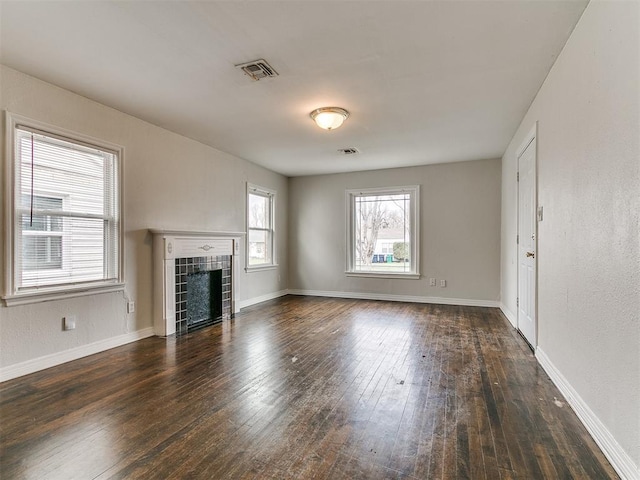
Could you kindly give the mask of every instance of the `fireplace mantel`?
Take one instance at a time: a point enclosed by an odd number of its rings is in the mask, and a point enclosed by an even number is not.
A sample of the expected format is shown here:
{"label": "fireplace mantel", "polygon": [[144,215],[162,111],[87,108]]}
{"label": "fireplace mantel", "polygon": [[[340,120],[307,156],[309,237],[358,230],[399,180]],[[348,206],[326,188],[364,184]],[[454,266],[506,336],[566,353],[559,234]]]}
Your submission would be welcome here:
{"label": "fireplace mantel", "polygon": [[240,245],[245,232],[210,232],[149,229],[153,235],[154,301],[154,326],[155,334],[159,336],[167,336],[176,333],[176,293],[175,289],[176,267],[176,259],[184,258],[229,255],[231,259],[231,314],[239,313],[238,290],[238,281]]}
{"label": "fireplace mantel", "polygon": [[233,237],[241,238],[245,236],[245,232],[217,231],[187,231],[179,230],[157,229],[148,229],[154,235],[181,237],[222,237],[226,238]]}

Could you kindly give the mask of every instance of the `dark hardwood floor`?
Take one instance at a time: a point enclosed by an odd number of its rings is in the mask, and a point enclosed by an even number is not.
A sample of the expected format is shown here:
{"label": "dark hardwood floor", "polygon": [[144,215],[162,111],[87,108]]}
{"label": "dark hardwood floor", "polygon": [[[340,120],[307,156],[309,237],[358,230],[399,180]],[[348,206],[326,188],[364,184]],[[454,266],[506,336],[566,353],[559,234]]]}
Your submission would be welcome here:
{"label": "dark hardwood floor", "polygon": [[235,319],[179,338],[151,338],[0,384],[0,479],[28,479],[380,479],[598,479],[617,478],[610,465],[525,345],[497,309],[301,297],[289,296],[243,310]]}

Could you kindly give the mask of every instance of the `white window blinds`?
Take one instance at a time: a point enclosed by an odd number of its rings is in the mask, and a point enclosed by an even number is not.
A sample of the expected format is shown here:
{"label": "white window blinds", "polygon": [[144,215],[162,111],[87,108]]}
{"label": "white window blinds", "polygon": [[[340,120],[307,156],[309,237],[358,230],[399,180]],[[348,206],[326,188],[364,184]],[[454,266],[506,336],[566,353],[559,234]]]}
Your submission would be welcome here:
{"label": "white window blinds", "polygon": [[13,240],[14,284],[15,293],[54,286],[68,286],[116,281],[119,277],[120,214],[119,195],[119,158],[116,152],[44,132],[25,126],[17,125],[15,129],[14,190],[14,236]]}

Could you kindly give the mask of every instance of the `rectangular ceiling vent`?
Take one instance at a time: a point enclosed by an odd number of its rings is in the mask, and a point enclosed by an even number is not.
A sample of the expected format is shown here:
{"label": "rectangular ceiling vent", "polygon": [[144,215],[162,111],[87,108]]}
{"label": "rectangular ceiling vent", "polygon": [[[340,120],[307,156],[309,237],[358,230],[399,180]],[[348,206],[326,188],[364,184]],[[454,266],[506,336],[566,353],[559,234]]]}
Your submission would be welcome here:
{"label": "rectangular ceiling vent", "polygon": [[274,77],[279,75],[274,68],[270,66],[266,60],[262,59],[258,59],[253,61],[241,64],[235,65],[238,68],[242,69],[246,75],[247,75],[255,81],[257,81],[263,78]]}
{"label": "rectangular ceiling vent", "polygon": [[358,149],[354,147],[349,147],[347,148],[339,149],[338,152],[344,155],[352,155],[360,153]]}

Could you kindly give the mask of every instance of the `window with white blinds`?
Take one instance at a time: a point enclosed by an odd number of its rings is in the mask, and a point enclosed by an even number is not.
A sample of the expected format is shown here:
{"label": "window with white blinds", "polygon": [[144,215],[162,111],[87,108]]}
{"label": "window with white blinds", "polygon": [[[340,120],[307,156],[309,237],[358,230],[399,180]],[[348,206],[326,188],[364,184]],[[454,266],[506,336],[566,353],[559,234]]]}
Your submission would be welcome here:
{"label": "window with white blinds", "polygon": [[107,148],[53,133],[16,122],[13,128],[13,149],[12,274],[8,296],[42,291],[74,289],[88,289],[121,282],[121,259],[120,150]]}

